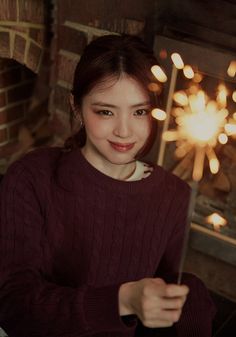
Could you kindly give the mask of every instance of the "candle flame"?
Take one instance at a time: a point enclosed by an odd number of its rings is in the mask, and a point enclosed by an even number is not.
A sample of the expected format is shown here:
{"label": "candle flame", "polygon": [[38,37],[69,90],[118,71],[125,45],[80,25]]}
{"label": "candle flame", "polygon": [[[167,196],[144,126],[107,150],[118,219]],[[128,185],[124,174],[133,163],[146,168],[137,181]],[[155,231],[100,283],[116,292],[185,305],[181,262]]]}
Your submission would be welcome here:
{"label": "candle flame", "polygon": [[225,226],[227,224],[227,220],[217,213],[212,213],[212,214],[206,217],[206,222],[213,225],[214,229],[219,231],[221,226]]}
{"label": "candle flame", "polygon": [[151,67],[151,71],[155,77],[156,77],[158,81],[163,83],[167,81],[167,77],[165,73],[160,66],[156,65],[155,65]]}
{"label": "candle flame", "polygon": [[171,58],[174,64],[177,69],[183,69],[184,67],[184,63],[181,57],[178,53],[173,53],[171,56]]}

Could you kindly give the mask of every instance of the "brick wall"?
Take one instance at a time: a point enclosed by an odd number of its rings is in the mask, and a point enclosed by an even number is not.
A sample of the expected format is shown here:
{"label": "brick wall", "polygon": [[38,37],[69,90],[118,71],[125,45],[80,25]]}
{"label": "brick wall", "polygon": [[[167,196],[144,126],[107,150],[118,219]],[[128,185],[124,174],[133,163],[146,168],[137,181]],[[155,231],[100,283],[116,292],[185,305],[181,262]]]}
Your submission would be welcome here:
{"label": "brick wall", "polygon": [[[7,163],[13,154],[19,150],[19,143],[17,140],[19,128],[25,124],[27,119],[31,120],[31,111],[34,107],[49,98],[49,64],[50,58],[48,54],[48,27],[45,23],[47,22],[49,14],[46,10],[50,7],[45,5],[46,2],[39,0],[0,0],[0,95],[0,172],[4,171]],[[40,111],[36,117],[35,120],[39,119]]]}
{"label": "brick wall", "polygon": [[34,72],[38,72],[41,64],[43,47],[44,47],[45,23],[45,9],[43,1],[39,0],[28,1],[26,0],[0,0],[0,42],[1,40],[0,49],[0,57],[16,59],[20,63],[25,65]]}

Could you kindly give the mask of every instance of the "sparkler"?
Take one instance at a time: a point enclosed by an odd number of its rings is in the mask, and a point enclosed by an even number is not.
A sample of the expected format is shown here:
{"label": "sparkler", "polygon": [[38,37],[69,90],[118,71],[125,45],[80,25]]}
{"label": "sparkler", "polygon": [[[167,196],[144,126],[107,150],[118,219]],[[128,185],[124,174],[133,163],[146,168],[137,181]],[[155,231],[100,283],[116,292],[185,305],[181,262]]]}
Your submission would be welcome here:
{"label": "sparkler", "polygon": [[[192,186],[187,215],[187,222],[183,245],[181,258],[179,266],[178,284],[181,283],[183,269],[187,248],[192,216],[195,206],[198,183],[202,178],[204,169],[204,162],[206,157],[209,163],[209,167],[212,174],[216,174],[219,171],[220,163],[214,150],[217,144],[226,144],[228,140],[228,136],[232,136],[236,135],[236,116],[228,120],[229,113],[227,109],[227,102],[228,92],[224,84],[220,84],[218,88],[218,92],[215,100],[210,99],[204,91],[198,86],[192,86],[186,91],[182,91],[174,92],[176,83],[178,69],[183,69],[184,76],[189,79],[193,79],[194,83],[199,83],[203,76],[199,73],[195,74],[191,66],[184,64],[179,54],[175,53],[171,56],[173,63],[170,84],[167,101],[166,110],[166,118],[164,123],[162,136],[157,163],[162,166],[166,142],[171,141],[176,141],[176,146],[175,155],[179,158],[184,158],[190,151],[194,151],[194,155],[192,179]],[[178,105],[173,111],[177,128],[176,129],[168,130],[173,101]],[[236,62],[232,61],[227,71],[228,75],[232,77],[236,75]],[[219,221],[219,217],[217,218],[214,214],[214,219],[208,219],[208,221]],[[159,81],[159,73],[152,71]],[[157,114],[153,111],[152,113],[153,117],[159,119]],[[236,100],[236,93],[233,93],[232,98]],[[167,79],[162,73],[161,79],[165,78],[164,83]]]}

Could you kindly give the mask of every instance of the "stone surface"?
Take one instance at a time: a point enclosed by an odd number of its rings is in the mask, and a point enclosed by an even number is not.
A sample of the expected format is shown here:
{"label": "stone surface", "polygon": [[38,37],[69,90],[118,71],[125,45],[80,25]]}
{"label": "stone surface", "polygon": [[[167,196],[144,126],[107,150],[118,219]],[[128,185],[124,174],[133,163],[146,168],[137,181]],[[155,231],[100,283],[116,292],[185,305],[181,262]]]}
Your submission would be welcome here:
{"label": "stone surface", "polygon": [[208,288],[221,295],[231,300],[236,302],[236,268],[230,264],[223,262],[218,259],[199,252],[189,247],[186,258],[184,270],[193,273],[200,277],[204,282]]}

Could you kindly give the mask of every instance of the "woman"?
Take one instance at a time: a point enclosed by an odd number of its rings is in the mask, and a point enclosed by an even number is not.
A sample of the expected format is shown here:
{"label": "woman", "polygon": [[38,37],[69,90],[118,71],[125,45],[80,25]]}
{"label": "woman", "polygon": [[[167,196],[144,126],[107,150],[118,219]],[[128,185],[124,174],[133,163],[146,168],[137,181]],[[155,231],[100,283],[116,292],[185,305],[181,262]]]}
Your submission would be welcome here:
{"label": "woman", "polygon": [[156,59],[140,39],[135,37],[110,35],[99,38],[87,46],[76,68],[70,102],[77,129],[75,133],[66,143],[64,149],[57,148],[41,149],[31,153],[12,165],[4,179],[1,189],[1,254],[0,289],[0,324],[10,336],[19,337],[77,337],[82,336],[111,337],[134,336],[137,322],[148,328],[157,328],[157,334],[163,330],[159,328],[172,326],[178,336],[210,336],[213,308],[205,288],[197,278],[188,276],[185,281],[187,285],[175,285],[183,239],[189,192],[187,184],[159,167],[143,162],[142,158],[152,144],[156,134],[156,124],[149,111],[158,103],[147,87],[154,79],[150,71],[151,66],[157,63]]}

